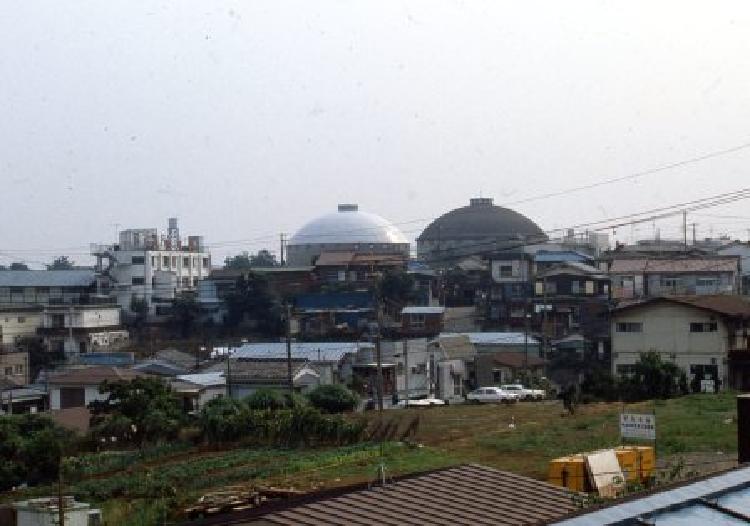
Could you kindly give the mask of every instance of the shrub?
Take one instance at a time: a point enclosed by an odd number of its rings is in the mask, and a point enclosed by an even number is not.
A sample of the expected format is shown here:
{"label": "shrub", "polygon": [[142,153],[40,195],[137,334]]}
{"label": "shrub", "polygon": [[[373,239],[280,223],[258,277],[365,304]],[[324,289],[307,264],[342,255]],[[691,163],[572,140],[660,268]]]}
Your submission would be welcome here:
{"label": "shrub", "polygon": [[245,398],[245,402],[250,410],[274,410],[281,409],[287,406],[287,399],[282,393],[277,390],[266,388],[260,388],[251,395]]}
{"label": "shrub", "polygon": [[321,385],[312,390],[307,396],[313,406],[325,412],[332,413],[339,413],[353,410],[357,405],[359,400],[357,395],[342,385],[338,384],[332,385]]}

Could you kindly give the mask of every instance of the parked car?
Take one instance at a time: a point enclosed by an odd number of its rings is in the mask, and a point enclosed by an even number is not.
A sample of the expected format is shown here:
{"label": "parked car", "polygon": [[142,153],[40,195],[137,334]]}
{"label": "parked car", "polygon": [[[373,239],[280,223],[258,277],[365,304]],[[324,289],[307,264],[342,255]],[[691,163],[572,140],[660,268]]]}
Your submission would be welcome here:
{"label": "parked car", "polygon": [[426,407],[441,406],[446,405],[444,400],[439,399],[434,397],[425,397],[425,398],[405,400],[400,400],[396,407],[402,408],[409,407]]}
{"label": "parked car", "polygon": [[519,399],[519,395],[516,393],[506,391],[498,387],[483,387],[468,393],[466,397],[468,401],[476,403],[516,403]]}
{"label": "parked car", "polygon": [[507,392],[516,393],[519,397],[519,399],[526,400],[541,400],[545,398],[546,394],[544,390],[534,389],[526,389],[523,385],[519,384],[505,384],[500,386],[500,388]]}

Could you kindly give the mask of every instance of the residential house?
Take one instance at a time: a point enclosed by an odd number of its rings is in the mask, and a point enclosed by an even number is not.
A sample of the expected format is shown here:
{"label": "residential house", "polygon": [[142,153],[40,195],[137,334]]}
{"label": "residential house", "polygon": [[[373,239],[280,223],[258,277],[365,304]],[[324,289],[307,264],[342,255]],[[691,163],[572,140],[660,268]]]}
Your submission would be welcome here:
{"label": "residential house", "polygon": [[44,411],[47,404],[47,394],[42,387],[26,386],[18,386],[7,382],[0,378],[0,414],[15,414],[36,413]]}
{"label": "residential house", "polygon": [[506,329],[523,327],[529,323],[527,316],[531,316],[529,301],[533,295],[532,282],[534,274],[533,255],[522,252],[500,252],[489,257],[489,262],[491,282],[485,301],[487,306],[487,321],[489,326]]}
{"label": "residential house", "polygon": [[94,270],[58,270],[54,271],[38,270],[26,271],[0,271],[0,307],[21,306],[74,305],[99,302],[107,299],[100,295],[96,276]]}
{"label": "residential house", "polygon": [[740,269],[741,293],[745,295],[750,295],[750,242],[745,242],[736,241],[722,246],[716,250],[716,254],[723,256],[736,256],[740,257]]}
{"label": "residential house", "polygon": [[139,377],[148,377],[145,374],[128,369],[106,366],[96,366],[83,368],[79,367],[47,373],[46,382],[48,386],[50,409],[55,410],[79,407],[87,407],[91,402],[108,400],[108,393],[99,393],[99,387],[105,380],[111,383],[118,382],[127,382]]}
{"label": "residential house", "polygon": [[11,349],[6,350],[0,350],[0,381],[4,381],[17,386],[27,385],[30,381],[29,357],[27,352]]}
{"label": "residential house", "polygon": [[293,525],[368,526],[375,524],[382,526],[401,526],[405,524],[418,524],[422,526],[434,526],[447,524],[485,526],[504,524],[547,524],[579,509],[573,495],[566,490],[538,480],[478,465],[462,465],[394,479],[382,486],[371,482],[318,495],[307,495],[303,501],[289,501],[272,509],[261,507],[247,514],[243,525]]}
{"label": "residential house", "polygon": [[299,324],[299,329],[302,336],[307,338],[334,335],[358,335],[368,329],[370,323],[375,321],[375,301],[372,293],[368,291],[357,291],[353,292],[327,292],[304,294],[298,295],[295,299],[294,314]]}
{"label": "residential house", "polygon": [[[252,394],[259,389],[266,388],[281,390],[288,390],[288,360],[284,358],[236,358],[232,357],[207,367],[203,372],[223,372],[226,379],[228,395],[237,399],[241,399]],[[291,359],[292,367],[292,378],[295,391],[303,393],[307,392],[320,384],[320,373],[305,359],[296,359]]]}
{"label": "residential house", "polygon": [[738,296],[715,295],[711,296],[672,296],[646,299],[622,304],[613,310],[611,318],[612,346],[612,373],[619,375],[629,375],[642,352],[658,352],[664,360],[673,362],[683,370],[691,383],[695,379],[713,382],[713,387],[744,389],[750,388],[750,347],[747,336],[750,325],[750,303]]}
{"label": "residential house", "polygon": [[97,259],[96,270],[101,282],[107,287],[110,295],[126,313],[133,314],[132,308],[134,300],[144,300],[150,319],[170,314],[173,301],[180,294],[195,291],[199,281],[209,276],[211,268],[211,256],[201,236],[188,236],[186,243],[181,237],[176,218],[170,218],[167,233],[160,236],[155,228],[122,230],[119,234],[119,243],[112,245],[93,244],[90,251]]}
{"label": "residential house", "polygon": [[42,323],[37,332],[43,339],[48,349],[64,353],[69,357],[90,352],[119,350],[129,343],[129,332],[121,327],[121,311],[119,306],[113,305],[72,305],[68,306],[47,306],[42,314]]}
{"label": "residential house", "polygon": [[461,336],[465,336],[474,347],[477,353],[490,353],[504,351],[510,352],[527,353],[539,356],[541,355],[541,346],[539,340],[527,333],[521,332],[471,332],[467,333],[441,333],[438,338],[442,339]]}
{"label": "residential house", "polygon": [[341,284],[345,283],[364,286],[369,286],[384,273],[390,271],[406,271],[408,259],[406,255],[399,253],[388,254],[366,253],[352,251],[344,252],[331,252],[322,252],[315,262],[315,272],[321,283],[335,284]]}
{"label": "residential house", "polygon": [[443,330],[445,308],[437,306],[406,306],[401,311],[401,335],[405,337],[412,337],[435,336]]}
{"label": "residential house", "polygon": [[539,327],[541,336],[549,340],[560,340],[572,335],[580,335],[584,346],[589,350],[598,350],[604,355],[609,346],[610,277],[595,267],[580,262],[567,262],[549,267],[538,273],[535,281],[534,314],[534,326]]}
{"label": "residential house", "polygon": [[740,294],[740,256],[674,256],[669,258],[644,258],[616,257],[607,263],[612,289],[612,297],[617,300],[637,299],[670,295],[693,295]]}
{"label": "residential house", "polygon": [[37,330],[41,325],[41,315],[43,308],[40,306],[18,306],[9,307],[0,307],[0,349],[17,349],[18,343],[24,339],[36,337]]}
{"label": "residential house", "polygon": [[522,373],[538,379],[545,375],[546,360],[536,355],[528,355],[516,352],[479,353],[476,358],[476,381],[477,387],[497,385],[517,382]]}
{"label": "residential house", "polygon": [[200,373],[180,375],[169,382],[173,392],[181,401],[183,409],[186,413],[194,414],[201,410],[209,401],[215,398],[221,397],[227,394],[227,385],[224,371],[216,372]]}

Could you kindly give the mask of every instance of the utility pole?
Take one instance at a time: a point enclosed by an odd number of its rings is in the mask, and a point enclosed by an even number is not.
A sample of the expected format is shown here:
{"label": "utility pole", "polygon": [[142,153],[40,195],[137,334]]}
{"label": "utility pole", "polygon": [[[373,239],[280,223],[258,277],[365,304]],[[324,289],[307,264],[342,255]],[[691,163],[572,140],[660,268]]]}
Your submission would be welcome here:
{"label": "utility pole", "polygon": [[528,341],[529,323],[530,315],[528,312],[528,303],[525,308],[524,323],[524,366],[527,376],[529,372],[528,355]]}
{"label": "utility pole", "polygon": [[382,366],[381,339],[382,324],[381,319],[382,314],[381,313],[382,304],[379,298],[376,308],[376,316],[377,328],[375,337],[376,351],[377,377],[377,383],[378,409],[382,417],[383,405],[383,396],[384,384]]}
{"label": "utility pole", "polygon": [[284,233],[280,233],[280,264],[281,266],[285,266],[285,235]]}
{"label": "utility pole", "polygon": [[683,222],[684,244],[684,249],[687,253],[688,248],[687,237],[687,211],[683,209]]}
{"label": "utility pole", "polygon": [[287,362],[287,375],[288,387],[290,396],[294,394],[294,388],[292,370],[291,341],[291,305],[287,302],[285,303],[286,319],[286,340]]}
{"label": "utility pole", "polygon": [[410,395],[409,390],[409,372],[408,349],[408,341],[405,339],[402,340],[402,345],[404,360],[405,397],[405,407],[408,408],[409,406]]}
{"label": "utility pole", "polygon": [[231,359],[231,345],[229,345],[227,349],[226,358],[226,395],[228,398],[232,398],[231,377],[231,369],[230,365]]}
{"label": "utility pole", "polygon": [[59,462],[58,475],[58,493],[57,497],[58,503],[58,526],[64,526],[65,522],[65,509],[63,493],[63,483],[62,479],[63,465],[63,459],[61,455]]}
{"label": "utility pole", "polygon": [[693,222],[692,224],[691,222],[692,230],[692,242],[693,246],[695,246],[697,241],[696,236],[696,229],[697,223]]}

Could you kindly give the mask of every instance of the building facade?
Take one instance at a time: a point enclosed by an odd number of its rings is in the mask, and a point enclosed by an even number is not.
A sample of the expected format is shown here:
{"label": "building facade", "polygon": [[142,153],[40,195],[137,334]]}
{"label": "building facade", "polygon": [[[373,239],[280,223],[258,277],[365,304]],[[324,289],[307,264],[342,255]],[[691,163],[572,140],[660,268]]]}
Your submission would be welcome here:
{"label": "building facade", "polygon": [[176,218],[170,218],[167,233],[159,235],[156,229],[130,229],[120,232],[118,244],[112,245],[92,245],[91,252],[97,259],[96,270],[108,287],[110,295],[125,312],[131,314],[134,301],[140,300],[146,302],[149,318],[169,314],[173,300],[183,292],[194,292],[200,280],[208,277],[211,269],[211,256],[201,236],[189,236],[185,242],[181,237]]}

